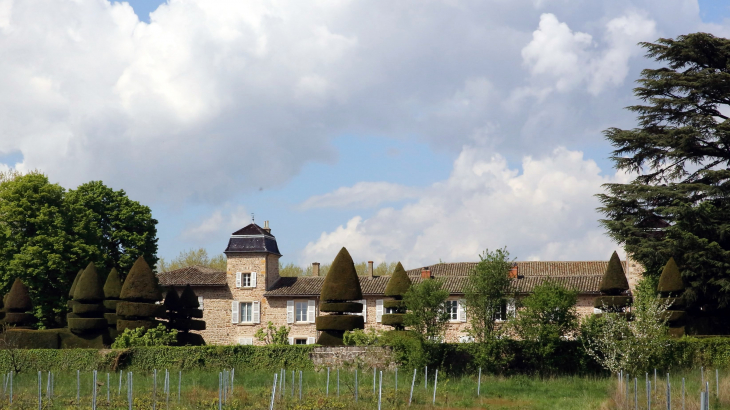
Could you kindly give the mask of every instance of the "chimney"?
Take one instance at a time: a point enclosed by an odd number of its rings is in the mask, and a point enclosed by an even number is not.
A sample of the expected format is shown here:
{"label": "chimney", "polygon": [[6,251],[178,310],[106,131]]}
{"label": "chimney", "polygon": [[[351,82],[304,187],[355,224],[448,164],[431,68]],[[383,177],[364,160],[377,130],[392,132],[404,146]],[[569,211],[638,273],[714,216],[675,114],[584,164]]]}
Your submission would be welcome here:
{"label": "chimney", "polygon": [[509,278],[518,278],[518,268],[516,263],[514,264],[513,264],[509,271]]}
{"label": "chimney", "polygon": [[374,278],[373,267],[374,262],[372,261],[368,261],[367,270],[367,274],[370,279]]}
{"label": "chimney", "polygon": [[424,267],[421,271],[421,278],[424,279],[428,279],[432,278],[431,272],[430,269]]}
{"label": "chimney", "polygon": [[269,222],[268,220],[264,222],[264,226],[263,229],[266,233],[270,233],[271,230],[269,226]]}
{"label": "chimney", "polygon": [[313,262],[312,265],[312,276],[317,277],[320,275],[320,263],[318,262]]}

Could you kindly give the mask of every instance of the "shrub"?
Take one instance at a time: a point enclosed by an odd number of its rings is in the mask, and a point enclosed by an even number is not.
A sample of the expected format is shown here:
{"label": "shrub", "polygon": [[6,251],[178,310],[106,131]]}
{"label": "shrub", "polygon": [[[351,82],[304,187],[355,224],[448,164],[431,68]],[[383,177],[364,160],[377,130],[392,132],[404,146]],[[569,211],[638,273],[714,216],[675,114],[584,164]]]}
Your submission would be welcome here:
{"label": "shrub", "polygon": [[22,280],[16,278],[13,284],[5,302],[5,307],[6,313],[5,322],[9,325],[19,328],[29,328],[37,321],[34,315],[29,313],[33,308],[28,288],[24,284]]}
{"label": "shrub", "polygon": [[404,296],[404,300],[408,310],[405,316],[404,324],[410,327],[426,341],[433,342],[440,341],[445,330],[449,318],[449,314],[445,307],[445,302],[449,295],[449,291],[443,288],[443,281],[436,279],[427,279],[418,284],[411,286]]}
{"label": "shrub", "polygon": [[353,261],[348,251],[343,247],[334,260],[323,283],[320,297],[322,310],[332,313],[328,315],[323,315],[316,318],[316,330],[321,331],[318,344],[325,345],[343,345],[342,339],[345,331],[364,328],[363,317],[344,314],[359,309],[347,302],[362,299],[362,293],[359,280]]}
{"label": "shrub", "polygon": [[622,293],[629,289],[629,285],[622,265],[617,253],[615,250],[610,259],[605,273],[604,274],[599,288],[600,292],[609,295],[617,295]]}
{"label": "shrub", "polygon": [[117,349],[147,346],[169,346],[177,343],[177,330],[168,330],[163,324],[159,324],[156,328],[151,328],[139,327],[135,329],[125,329],[116,339],[112,345],[112,348]]}
{"label": "shrub", "polygon": [[120,294],[121,301],[117,303],[117,331],[122,332],[128,329],[135,329],[138,327],[150,328],[155,326],[157,322],[154,318],[160,313],[160,306],[154,303],[162,300],[162,296],[156,277],[147,263],[141,255],[131,268],[129,273],[122,286]]}
{"label": "shrub", "polygon": [[663,270],[658,282],[657,289],[663,301],[668,304],[668,310],[665,317],[669,326],[669,334],[675,337],[679,337],[685,335],[685,313],[682,309],[684,304],[681,298],[683,292],[685,288],[680,272],[676,263],[672,257],[668,261]]}
{"label": "shrub", "polygon": [[277,329],[270,320],[267,324],[266,328],[260,328],[256,331],[255,336],[259,341],[263,342],[268,345],[288,345],[289,343],[288,339],[289,333],[291,328],[286,326],[281,326]]}
{"label": "shrub", "polygon": [[366,331],[362,329],[355,329],[350,331],[346,331],[343,336],[343,341],[345,345],[358,346],[376,345],[379,341],[379,339],[382,335],[383,331],[377,331],[371,328]]}
{"label": "shrub", "polygon": [[74,301],[72,309],[72,313],[67,314],[68,329],[75,334],[90,333],[98,334],[102,330],[106,330],[108,323],[104,317],[105,309],[103,304],[104,296],[103,285],[93,262],[88,264],[77,281],[74,291]]}
{"label": "shrub", "polygon": [[396,330],[405,330],[404,322],[405,320],[406,307],[402,300],[404,295],[406,294],[412,283],[401,263],[398,262],[389,280],[385,290],[385,296],[389,296],[394,298],[394,300],[389,300],[384,302],[384,307],[394,309],[393,313],[386,314],[382,315],[382,324],[393,327]]}

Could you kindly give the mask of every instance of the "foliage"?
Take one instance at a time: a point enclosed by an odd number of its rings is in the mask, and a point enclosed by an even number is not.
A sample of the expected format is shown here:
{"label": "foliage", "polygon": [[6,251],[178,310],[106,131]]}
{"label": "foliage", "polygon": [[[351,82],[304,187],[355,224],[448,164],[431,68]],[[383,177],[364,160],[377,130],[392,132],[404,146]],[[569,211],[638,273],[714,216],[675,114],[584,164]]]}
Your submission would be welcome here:
{"label": "foliage", "polygon": [[[351,257],[347,249],[343,247],[335,258],[322,286],[320,294],[320,300],[325,303],[338,302],[345,302],[362,299],[362,293],[359,280]],[[350,308],[334,312],[329,315],[317,316],[316,321],[316,329],[321,332],[317,344],[328,345],[341,345],[344,331],[364,328],[363,316],[344,315]]]}
{"label": "foliage", "polygon": [[259,341],[263,342],[267,345],[288,345],[289,343],[288,338],[291,327],[285,326],[281,326],[278,328],[270,321],[266,324],[266,328],[259,328],[254,335]]}
{"label": "foliage", "polygon": [[618,295],[628,290],[629,290],[629,284],[619,257],[616,251],[614,251],[610,259],[606,270],[602,278],[600,286],[600,292],[609,295]]}
{"label": "foliage", "polygon": [[469,325],[467,332],[476,342],[481,343],[489,342],[495,338],[495,322],[501,312],[501,308],[506,302],[506,298],[510,284],[509,272],[513,263],[509,259],[509,253],[505,247],[492,252],[486,250],[480,255],[480,261],[469,275],[465,293],[466,308]]}
{"label": "foliage", "polygon": [[156,302],[162,300],[162,296],[156,275],[152,271],[144,258],[141,255],[134,264],[123,284],[120,294],[120,298],[125,301]]}
{"label": "foliage", "polygon": [[407,292],[408,288],[412,285],[411,281],[401,263],[399,261],[391,275],[385,290],[385,296],[393,297],[397,299],[401,299],[403,295]]}
{"label": "foliage", "polygon": [[728,117],[724,110],[727,105],[730,84],[727,80],[730,55],[730,40],[705,33],[693,33],[672,39],[662,38],[655,43],[641,43],[649,56],[664,66],[643,70],[634,93],[643,103],[629,107],[637,116],[638,127],[630,130],[611,128],[605,131],[605,135],[615,148],[611,157],[617,169],[636,175],[634,180],[626,184],[615,183],[603,185],[608,192],[599,195],[605,219],[601,221],[612,238],[624,246],[627,252],[645,267],[647,276],[658,276],[667,260],[674,256],[687,286],[684,296],[689,310],[722,318],[727,326],[730,303],[730,227],[730,173],[728,169]]}
{"label": "foliage", "polygon": [[650,293],[637,292],[631,312],[631,320],[621,313],[604,313],[600,317],[586,319],[582,325],[582,341],[587,354],[593,358],[602,366],[613,373],[623,370],[633,374],[637,374],[647,371],[660,363],[669,344],[666,337],[666,319],[664,313],[670,305],[662,303]]}
{"label": "foliage", "polygon": [[561,340],[574,335],[578,327],[578,317],[576,309],[577,297],[577,292],[569,289],[556,282],[548,280],[534,288],[533,293],[523,299],[521,303],[523,307],[511,324],[512,329],[523,340],[527,342],[527,347],[535,351],[530,352],[530,357],[540,361],[534,365],[536,369],[542,373],[553,371],[559,366],[559,362],[554,362],[554,354]]}
{"label": "foliage", "polygon": [[92,261],[96,262],[104,274],[116,266],[126,271],[137,254],[146,253],[152,260],[156,259],[156,221],[151,218],[148,208],[128,199],[123,191],[113,191],[98,181],[82,185],[76,190],[67,191],[58,184],[51,184],[46,176],[39,172],[34,171],[24,175],[16,174],[0,176],[0,236],[0,292],[6,292],[14,278],[22,278],[29,288],[34,307],[34,314],[42,326],[58,326],[67,308],[67,294],[77,273]]}
{"label": "foliage", "polygon": [[177,329],[168,330],[162,323],[155,328],[146,329],[142,327],[134,329],[125,329],[116,339],[112,345],[112,349],[124,349],[133,347],[164,346],[169,346],[175,344],[177,340]]}
{"label": "foliage", "polygon": [[422,337],[425,341],[434,342],[441,340],[449,319],[449,314],[446,309],[445,302],[449,295],[449,291],[443,288],[443,282],[439,279],[427,279],[418,284],[411,286],[404,296],[404,300],[408,310],[405,316],[404,324],[408,326]]}
{"label": "foliage", "polygon": [[113,268],[107,277],[103,288],[105,299],[109,299],[114,300],[119,299],[121,293],[122,283],[120,276],[116,268]]}
{"label": "foliage", "polygon": [[214,255],[213,257],[209,257],[207,250],[203,248],[196,249],[190,249],[186,251],[182,251],[179,255],[168,262],[163,258],[159,258],[156,268],[157,272],[167,272],[195,265],[207,267],[221,271],[227,271],[227,261],[224,254]]}
{"label": "foliage", "polygon": [[658,281],[657,290],[661,293],[668,295],[670,292],[674,296],[680,296],[685,287],[678,267],[672,256],[663,269]]}
{"label": "foliage", "polygon": [[355,329],[350,331],[346,331],[343,336],[343,342],[345,345],[358,346],[362,346],[377,345],[379,341],[383,334],[383,331],[372,329],[374,328],[370,328],[366,331],[362,329]]}
{"label": "foliage", "polygon": [[29,327],[33,325],[35,321],[35,317],[29,312],[32,311],[32,304],[28,289],[21,279],[16,279],[10,291],[7,296],[5,303],[5,323],[17,327]]}
{"label": "foliage", "polygon": [[83,272],[78,281],[74,291],[73,300],[78,302],[101,303],[104,299],[103,282],[98,274],[94,263],[92,261]]}

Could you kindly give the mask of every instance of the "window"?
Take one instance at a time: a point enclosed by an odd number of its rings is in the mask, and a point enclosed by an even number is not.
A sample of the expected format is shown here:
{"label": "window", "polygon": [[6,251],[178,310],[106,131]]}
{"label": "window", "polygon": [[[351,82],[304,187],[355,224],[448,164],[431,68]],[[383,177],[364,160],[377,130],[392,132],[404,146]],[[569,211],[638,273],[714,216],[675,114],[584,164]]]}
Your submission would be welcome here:
{"label": "window", "polygon": [[242,286],[245,287],[251,287],[251,273],[243,273],[242,276]]}
{"label": "window", "polygon": [[459,319],[458,312],[458,301],[456,300],[447,300],[446,303],[446,307],[447,311],[449,314],[449,320],[455,321]]}
{"label": "window", "polygon": [[295,321],[298,322],[306,322],[308,321],[307,314],[308,309],[308,305],[307,301],[299,301],[295,303],[296,308],[295,313],[296,311]]}
{"label": "window", "polygon": [[396,308],[386,307],[385,310],[385,314],[393,314],[397,313],[396,310]]}
{"label": "window", "polygon": [[501,322],[506,320],[514,316],[515,310],[515,303],[514,299],[508,299],[500,306],[500,310],[495,314],[495,321]]}
{"label": "window", "polygon": [[306,345],[307,343],[307,339],[305,338],[297,338],[294,340],[294,344],[297,345]]}
{"label": "window", "polygon": [[240,323],[249,323],[253,322],[253,302],[242,302],[240,305]]}

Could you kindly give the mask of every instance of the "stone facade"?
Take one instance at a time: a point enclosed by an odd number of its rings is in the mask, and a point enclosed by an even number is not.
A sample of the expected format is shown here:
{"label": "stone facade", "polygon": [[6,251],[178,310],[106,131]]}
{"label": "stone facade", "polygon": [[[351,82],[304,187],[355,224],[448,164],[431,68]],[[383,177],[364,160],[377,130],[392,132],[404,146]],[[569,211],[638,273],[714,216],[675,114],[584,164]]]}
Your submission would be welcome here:
{"label": "stone facade", "polygon": [[395,362],[392,358],[392,349],[388,347],[362,346],[339,346],[335,347],[316,347],[310,355],[315,369],[338,368],[376,368],[382,370],[394,370],[396,366]]}

